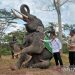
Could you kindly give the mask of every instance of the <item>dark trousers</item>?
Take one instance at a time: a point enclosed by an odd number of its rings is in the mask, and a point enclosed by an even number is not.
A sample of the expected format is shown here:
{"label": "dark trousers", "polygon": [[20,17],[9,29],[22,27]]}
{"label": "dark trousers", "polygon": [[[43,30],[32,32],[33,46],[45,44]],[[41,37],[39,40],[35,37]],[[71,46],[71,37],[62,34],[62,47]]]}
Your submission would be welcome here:
{"label": "dark trousers", "polygon": [[60,54],[60,52],[55,52],[57,53],[53,53],[53,54],[55,61],[57,67],[60,63],[61,66],[63,66],[63,64]]}
{"label": "dark trousers", "polygon": [[70,50],[69,55],[69,60],[70,66],[74,66],[75,64],[75,52],[71,52]]}

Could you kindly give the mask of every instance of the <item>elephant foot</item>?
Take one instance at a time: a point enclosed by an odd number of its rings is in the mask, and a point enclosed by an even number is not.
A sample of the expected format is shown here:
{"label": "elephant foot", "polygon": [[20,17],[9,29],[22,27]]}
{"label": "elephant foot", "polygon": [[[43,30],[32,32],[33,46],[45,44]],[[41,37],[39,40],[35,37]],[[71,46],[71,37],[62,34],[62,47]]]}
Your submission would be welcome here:
{"label": "elephant foot", "polygon": [[10,66],[10,70],[14,71],[15,70],[19,69],[16,65],[12,66],[14,65]]}

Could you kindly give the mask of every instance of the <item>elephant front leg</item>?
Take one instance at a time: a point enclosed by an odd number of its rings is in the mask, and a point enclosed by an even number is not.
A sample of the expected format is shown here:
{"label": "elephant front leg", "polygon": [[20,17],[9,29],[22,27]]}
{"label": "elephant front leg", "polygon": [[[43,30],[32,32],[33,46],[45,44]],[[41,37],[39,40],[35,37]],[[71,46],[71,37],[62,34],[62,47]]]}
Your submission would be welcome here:
{"label": "elephant front leg", "polygon": [[16,66],[19,70],[20,69],[24,61],[26,62],[24,63],[28,63],[30,61],[32,57],[29,55],[25,53],[21,53],[21,55],[17,63],[16,62]]}
{"label": "elephant front leg", "polygon": [[49,67],[50,65],[50,60],[42,60],[42,61],[32,65],[32,68],[38,68],[45,69]]}

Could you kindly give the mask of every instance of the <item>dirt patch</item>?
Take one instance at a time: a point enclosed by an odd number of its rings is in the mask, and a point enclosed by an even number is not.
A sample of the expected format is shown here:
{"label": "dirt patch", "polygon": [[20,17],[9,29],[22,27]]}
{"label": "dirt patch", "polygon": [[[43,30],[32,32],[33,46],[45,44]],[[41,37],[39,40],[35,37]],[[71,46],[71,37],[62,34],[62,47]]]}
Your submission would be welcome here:
{"label": "dirt patch", "polygon": [[[68,70],[67,71],[65,67],[64,69],[64,67],[60,69],[59,67],[58,70],[56,66],[53,66],[54,65],[55,65],[54,59],[51,60],[51,64],[52,66],[51,66],[47,69],[43,69],[33,68],[35,69],[21,68],[20,70],[16,70],[12,71],[10,68],[10,67],[13,63],[14,65],[17,60],[18,59],[11,59],[11,56],[3,56],[0,60],[0,75],[75,75],[75,72]],[[66,55],[62,55],[62,58],[64,62],[64,64],[68,64],[68,56]]]}

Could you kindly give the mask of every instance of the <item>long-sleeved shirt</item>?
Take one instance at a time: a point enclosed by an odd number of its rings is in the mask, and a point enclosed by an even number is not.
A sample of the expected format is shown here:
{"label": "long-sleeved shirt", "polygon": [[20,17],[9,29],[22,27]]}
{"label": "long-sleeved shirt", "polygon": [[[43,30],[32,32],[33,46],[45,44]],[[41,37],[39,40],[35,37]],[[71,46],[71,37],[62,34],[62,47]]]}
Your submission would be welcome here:
{"label": "long-sleeved shirt", "polygon": [[44,40],[42,41],[50,43],[50,46],[52,43],[52,51],[53,53],[61,51],[59,50],[62,49],[62,45],[59,39],[57,38],[54,39],[48,40]]}

